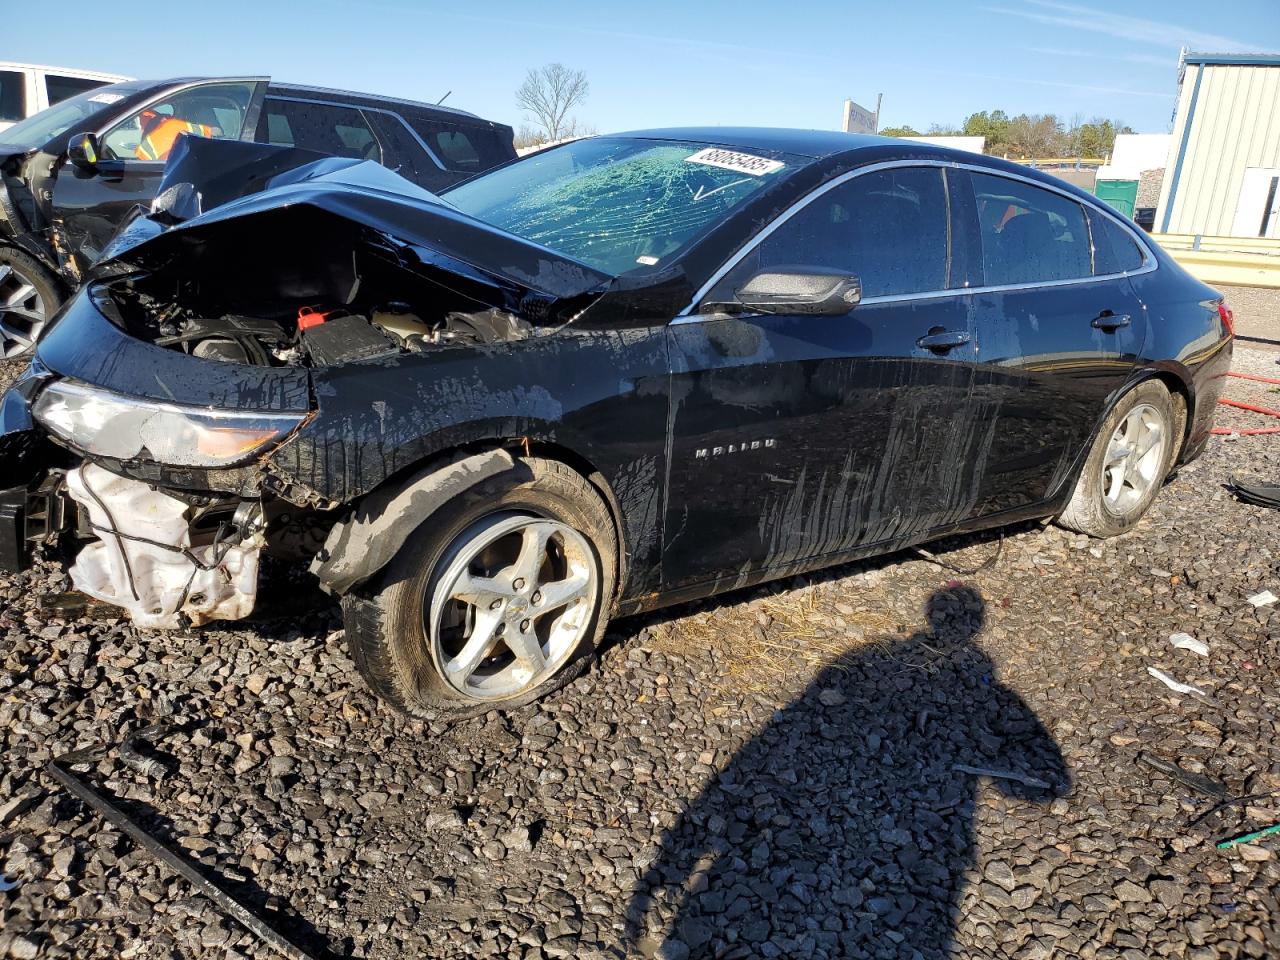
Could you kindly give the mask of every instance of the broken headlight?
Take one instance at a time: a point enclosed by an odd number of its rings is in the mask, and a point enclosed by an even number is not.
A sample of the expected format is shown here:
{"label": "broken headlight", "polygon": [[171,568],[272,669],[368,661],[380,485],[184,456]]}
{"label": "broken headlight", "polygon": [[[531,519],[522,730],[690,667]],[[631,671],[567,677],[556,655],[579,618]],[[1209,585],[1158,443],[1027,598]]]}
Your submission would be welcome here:
{"label": "broken headlight", "polygon": [[39,395],[33,411],[36,419],[54,435],[88,454],[126,461],[143,458],[167,465],[212,468],[236,466],[284,440],[302,421],[305,414],[255,413],[169,404],[125,396],[64,379],[51,384]]}

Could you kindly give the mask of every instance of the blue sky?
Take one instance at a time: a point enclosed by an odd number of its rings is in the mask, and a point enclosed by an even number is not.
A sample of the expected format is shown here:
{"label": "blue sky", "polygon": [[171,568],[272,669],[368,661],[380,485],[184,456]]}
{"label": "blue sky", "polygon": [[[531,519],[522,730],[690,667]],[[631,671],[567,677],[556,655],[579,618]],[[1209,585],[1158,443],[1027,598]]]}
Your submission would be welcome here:
{"label": "blue sky", "polygon": [[846,95],[872,108],[877,93],[884,93],[883,125],[956,123],[980,108],[1120,118],[1142,132],[1167,132],[1172,114],[1179,46],[1212,52],[1280,50],[1280,0],[1093,2],[1022,0],[770,3],[668,2],[626,3],[485,0],[472,4],[377,0],[357,4],[318,0],[292,4],[227,0],[212,3],[63,1],[53,5],[8,3],[0,57],[146,76],[264,73],[283,79],[435,101],[452,89],[448,103],[519,127],[514,92],[528,68],[556,60],[587,71],[592,90],[578,116],[602,132],[660,125],[735,124],[837,128]]}

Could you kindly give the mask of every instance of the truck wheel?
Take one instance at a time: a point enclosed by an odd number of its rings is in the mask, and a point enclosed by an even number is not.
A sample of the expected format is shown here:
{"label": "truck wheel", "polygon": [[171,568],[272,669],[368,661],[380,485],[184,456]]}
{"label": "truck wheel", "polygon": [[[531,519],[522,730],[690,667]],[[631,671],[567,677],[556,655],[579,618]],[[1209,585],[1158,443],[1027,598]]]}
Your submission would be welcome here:
{"label": "truck wheel", "polygon": [[11,247],[0,246],[0,359],[15,359],[27,355],[64,298],[55,278],[31,255]]}
{"label": "truck wheel", "polygon": [[560,462],[527,457],[514,470],[485,480],[446,503],[415,531],[373,585],[348,595],[343,601],[346,636],[353,659],[375,693],[401,711],[424,718],[452,720],[527,704],[566,684],[584,669],[606,624],[616,582],[616,537],[611,516],[600,496],[583,477]]}
{"label": "truck wheel", "polygon": [[1170,393],[1159,381],[1149,380],[1140,384],[1121,398],[1103,424],[1091,449],[1070,501],[1056,522],[1067,528],[1099,538],[1113,537],[1131,529],[1147,511],[1167,477],[1181,439],[1173,435],[1178,419]]}

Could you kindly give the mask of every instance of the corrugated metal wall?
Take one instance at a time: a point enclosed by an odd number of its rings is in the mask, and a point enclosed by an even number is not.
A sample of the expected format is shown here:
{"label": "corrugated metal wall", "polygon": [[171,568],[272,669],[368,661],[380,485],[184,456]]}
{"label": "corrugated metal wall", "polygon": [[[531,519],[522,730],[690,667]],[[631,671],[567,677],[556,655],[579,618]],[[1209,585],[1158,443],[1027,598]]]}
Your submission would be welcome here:
{"label": "corrugated metal wall", "polygon": [[[1188,63],[1180,91],[1177,114],[1155,227],[1165,232],[1230,235],[1246,167],[1280,167],[1280,66],[1225,65]],[[1167,224],[1165,220],[1171,193],[1173,198]],[[1191,119],[1190,136],[1185,135],[1189,115]]]}

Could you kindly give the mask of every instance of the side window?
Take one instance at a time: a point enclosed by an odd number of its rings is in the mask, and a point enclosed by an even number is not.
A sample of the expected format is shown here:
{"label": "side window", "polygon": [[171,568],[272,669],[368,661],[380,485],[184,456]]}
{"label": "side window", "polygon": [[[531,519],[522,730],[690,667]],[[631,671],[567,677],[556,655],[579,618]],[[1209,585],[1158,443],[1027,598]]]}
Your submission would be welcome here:
{"label": "side window", "polygon": [[277,145],[293,146],[335,156],[382,161],[382,153],[378,141],[361,111],[347,106],[266,98],[257,139]]}
{"label": "side window", "polygon": [[946,290],[948,277],[947,198],[941,168],[906,167],[887,169],[859,176],[811,201],[764,240],[711,292],[711,302],[732,302],[735,293],[753,274],[767,269],[816,267],[842,270],[860,279],[864,298],[910,294]]}
{"label": "side window", "polygon": [[481,167],[480,155],[466,134],[459,130],[439,132],[436,136],[439,151],[446,165],[455,170],[479,171]]}
{"label": "side window", "polygon": [[985,281],[987,286],[1045,282],[1089,277],[1092,272],[1089,238],[1082,205],[1067,197],[1017,180],[974,172],[972,176],[978,210]]}
{"label": "side window", "polygon": [[1094,275],[1102,276],[1137,270],[1142,266],[1144,255],[1134,240],[1124,228],[1107,215],[1090,209],[1089,218],[1094,250]]}
{"label": "side window", "polygon": [[245,114],[252,96],[254,83],[219,83],[187,88],[162,101],[151,104],[118,124],[102,138],[101,145],[104,156],[111,159],[155,161],[162,162],[166,160],[179,135],[184,134],[224,139],[239,139]]}
{"label": "side window", "polygon": [[21,72],[16,71],[0,70],[0,121],[7,122],[18,122],[26,117],[26,102],[25,75]]}
{"label": "side window", "polygon": [[500,142],[500,136],[495,131],[479,127],[466,127],[435,120],[411,119],[412,125],[443,165],[451,171],[466,173],[478,173],[510,159],[515,154],[510,150],[504,151]]}
{"label": "side window", "polygon": [[45,74],[44,79],[48,103],[52,105],[79,94],[105,85],[105,81],[52,74]]}

